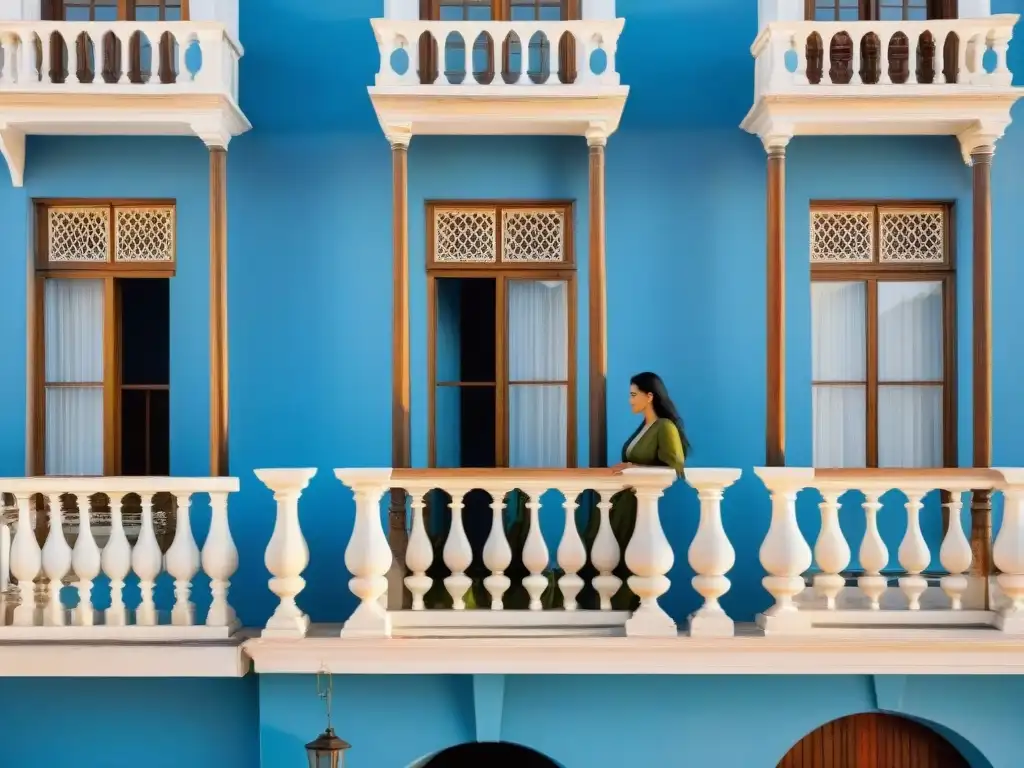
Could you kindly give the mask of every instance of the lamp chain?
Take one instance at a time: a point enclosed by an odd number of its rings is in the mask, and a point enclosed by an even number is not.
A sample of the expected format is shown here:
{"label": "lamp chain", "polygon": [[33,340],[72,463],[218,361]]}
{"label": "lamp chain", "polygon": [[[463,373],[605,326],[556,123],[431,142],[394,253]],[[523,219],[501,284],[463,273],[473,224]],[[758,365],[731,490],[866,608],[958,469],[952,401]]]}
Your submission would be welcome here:
{"label": "lamp chain", "polygon": [[333,684],[331,672],[323,666],[317,674],[317,694],[325,703],[328,730],[332,727],[332,706]]}

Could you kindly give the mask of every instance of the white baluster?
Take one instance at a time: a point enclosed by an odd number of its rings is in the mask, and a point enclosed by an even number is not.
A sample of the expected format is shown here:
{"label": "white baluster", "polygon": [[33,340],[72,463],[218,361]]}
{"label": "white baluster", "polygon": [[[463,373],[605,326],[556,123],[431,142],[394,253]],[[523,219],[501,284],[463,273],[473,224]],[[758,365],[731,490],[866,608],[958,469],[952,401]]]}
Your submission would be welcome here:
{"label": "white baluster", "polygon": [[812,564],[812,553],[799,527],[796,514],[797,492],[813,481],[813,471],[802,469],[773,469],[757,468],[756,472],[771,492],[772,512],[769,530],[759,550],[760,562],[769,575],[762,579],[762,584],[775,600],[775,604],[757,618],[757,623],[767,633],[801,632],[809,628],[810,620],[802,615],[794,599],[805,587],[803,575]]}
{"label": "white baluster", "polygon": [[891,77],[889,71],[889,47],[891,36],[886,36],[884,32],[879,32],[877,35],[879,43],[878,46],[878,59],[879,75],[878,84],[885,85],[892,84]]}
{"label": "white baluster", "polygon": [[898,584],[908,599],[908,610],[920,610],[920,597],[927,588],[927,580],[919,574],[929,565],[931,559],[930,552],[920,527],[920,511],[923,507],[922,500],[924,494],[919,491],[908,491],[905,507],[907,514],[907,526],[905,534],[898,550],[899,561],[907,575],[898,579]]}
{"label": "white baluster", "polygon": [[[592,545],[590,555],[592,564],[598,573],[592,580],[592,585],[600,599],[600,609],[606,611],[611,610],[611,601],[622,585],[622,580],[612,572],[618,567],[621,556],[620,547],[610,524],[610,512],[612,505],[610,499],[601,500],[601,492],[596,492],[598,500],[597,509],[600,516],[598,532]],[[609,496],[611,491],[605,491]]]}
{"label": "white baluster", "polygon": [[735,551],[724,530],[721,514],[721,504],[725,490],[739,478],[740,470],[706,470],[694,469],[687,472],[687,482],[697,490],[700,503],[700,519],[698,529],[688,550],[688,561],[696,574],[692,580],[693,588],[705,599],[702,607],[688,618],[690,636],[728,637],[734,635],[734,623],[720,605],[719,599],[727,593],[731,585],[726,575],[735,564]]}
{"label": "white baluster", "polygon": [[64,626],[66,622],[65,611],[60,595],[64,580],[71,568],[71,548],[67,542],[63,526],[63,513],[60,493],[48,494],[50,530],[42,549],[41,566],[48,579],[47,599],[44,615],[44,624],[50,626]]}
{"label": "white baluster", "polygon": [[882,506],[879,500],[884,490],[872,489],[864,489],[865,500],[862,504],[866,520],[865,533],[859,549],[859,560],[865,574],[858,578],[858,586],[869,599],[871,610],[880,610],[880,598],[888,587],[888,578],[881,575],[881,571],[888,565],[889,554],[878,528],[877,515]]}
{"label": "white baluster", "polygon": [[822,491],[824,500],[819,505],[821,516],[821,526],[814,550],[814,557],[822,573],[816,574],[813,581],[816,592],[825,597],[827,610],[834,610],[836,606],[836,599],[845,586],[845,579],[841,573],[848,567],[851,556],[851,551],[840,526],[839,515],[839,499],[846,489]]}
{"label": "white baluster", "polygon": [[132,48],[131,41],[132,35],[129,33],[119,37],[119,43],[118,48],[121,60],[120,67],[120,74],[117,82],[122,85],[131,83],[130,74],[132,66],[130,55]]}
{"label": "white baluster", "polygon": [[851,36],[851,61],[850,63],[851,77],[848,85],[858,85],[864,83],[860,73],[861,69],[861,49],[862,41],[864,36],[855,32]]}
{"label": "white baluster", "polygon": [[211,492],[209,496],[211,509],[211,522],[209,531],[201,553],[201,562],[204,571],[210,579],[211,603],[205,622],[207,626],[226,627],[232,631],[238,627],[237,617],[228,599],[228,592],[231,579],[238,567],[238,552],[231,533],[228,512],[228,492]]}
{"label": "white baluster", "polygon": [[2,69],[0,69],[0,85],[13,85],[16,81],[16,66],[15,62],[18,48],[18,37],[12,32],[0,32],[0,51],[2,51]]}
{"label": "white baluster", "polygon": [[166,569],[174,579],[174,603],[171,613],[171,624],[177,626],[190,626],[194,624],[195,605],[191,602],[191,583],[200,566],[200,553],[191,528],[190,517],[191,493],[175,494],[177,503],[175,535],[165,557]]}
{"label": "white baluster", "polygon": [[[515,84],[518,85],[527,85],[532,84],[529,75],[529,61],[531,37],[529,29],[524,30],[520,28],[514,31],[519,42],[520,52],[520,65]],[[505,40],[511,40],[509,35]],[[559,49],[556,43],[555,50]],[[511,42],[509,46],[511,49]]]}
{"label": "white baluster", "polygon": [[142,626],[153,626],[157,624],[157,615],[153,595],[155,581],[162,569],[162,555],[155,533],[153,519],[152,498],[151,494],[140,494],[141,516],[140,531],[131,556],[132,568],[139,580],[141,600],[136,612],[136,624]]}
{"label": "white baluster", "polygon": [[492,598],[491,610],[503,610],[503,597],[511,585],[511,581],[505,574],[512,561],[512,553],[504,527],[504,499],[507,492],[503,489],[488,489],[491,496],[492,526],[482,552],[484,565],[491,573],[484,580],[484,586]]}
{"label": "white baluster", "polygon": [[557,562],[564,575],[558,579],[558,585],[563,597],[563,606],[565,610],[576,610],[578,595],[585,585],[578,573],[586,564],[586,551],[576,523],[577,498],[583,489],[567,488],[563,505],[565,520],[563,534],[556,553]]}
{"label": "white baluster", "polygon": [[962,514],[962,490],[951,490],[951,501],[944,505],[948,511],[948,527],[940,548],[940,562],[948,574],[940,579],[940,585],[944,593],[950,598],[952,610],[962,610],[963,595],[970,584],[966,575],[972,561],[972,551],[963,527]]}
{"label": "white baluster", "polygon": [[405,562],[413,574],[404,578],[404,583],[412,596],[412,609],[418,611],[425,610],[424,598],[434,582],[426,573],[433,563],[433,548],[427,532],[424,518],[425,496],[430,490],[411,487],[406,490],[411,497],[412,515],[412,528],[406,551]]}
{"label": "white baluster", "polygon": [[19,602],[14,612],[13,622],[14,626],[34,626],[36,617],[36,604],[34,592],[34,580],[40,572],[42,563],[42,555],[34,530],[34,522],[30,507],[31,497],[27,495],[17,495],[16,500],[18,515],[17,526],[11,547],[10,561],[11,573],[18,582],[18,596]]}
{"label": "white baluster", "polygon": [[254,472],[258,479],[273,492],[276,503],[276,516],[274,529],[265,553],[265,564],[272,577],[268,582],[270,590],[280,599],[278,605],[262,632],[262,636],[300,638],[305,636],[309,625],[309,617],[298,607],[296,599],[306,584],[301,575],[309,563],[309,551],[300,526],[298,504],[302,492],[316,473],[316,468],[303,469],[261,469]]}
{"label": "white baluster", "polygon": [[451,497],[451,524],[443,550],[443,561],[452,574],[444,579],[444,584],[452,599],[456,611],[465,609],[465,596],[472,585],[472,581],[465,573],[472,561],[472,549],[464,528],[463,518],[464,504],[464,496],[468,489],[453,488],[449,490]]}
{"label": "white baluster", "polygon": [[27,32],[21,36],[20,53],[20,59],[18,65],[17,79],[19,84],[30,85],[37,85],[39,81],[38,63],[36,59],[36,53],[37,35],[32,32]]}
{"label": "white baluster", "polygon": [[1024,634],[1024,469],[999,469],[1006,483],[1003,489],[1004,502],[1003,519],[992,550],[993,561],[999,571],[997,581],[1003,594],[1010,600],[1009,605],[1001,609],[996,620],[996,626],[1005,632],[1015,634]]}
{"label": "white baluster", "polygon": [[640,605],[626,623],[625,627],[627,636],[674,636],[678,633],[675,623],[658,603],[658,598],[667,592],[671,583],[666,575],[674,564],[674,554],[660,523],[658,500],[662,494],[662,487],[650,487],[644,475],[650,475],[651,470],[631,469],[623,472],[627,482],[637,481],[634,485],[637,501],[637,514],[635,527],[625,552],[625,561],[632,575],[628,578],[629,589],[640,599]]}
{"label": "white baluster", "polygon": [[[6,517],[6,512],[3,505],[3,496],[0,492],[0,595],[4,594],[9,589],[10,581],[11,529]],[[2,623],[4,617],[0,616],[0,623]]]}
{"label": "white baluster", "polygon": [[131,570],[131,547],[124,530],[122,507],[122,497],[113,490],[109,495],[111,530],[109,538],[102,551],[101,558],[101,568],[110,581],[111,597],[110,607],[105,611],[105,624],[119,627],[127,625],[127,612],[123,598],[124,582]]}
{"label": "white baluster", "polygon": [[95,619],[92,593],[94,580],[101,573],[101,553],[91,530],[91,498],[88,493],[76,493],[79,516],[78,534],[72,553],[72,567],[77,578],[76,586],[79,598],[79,602],[75,612],[75,623],[79,626],[93,626]]}
{"label": "white baluster", "polygon": [[383,496],[390,486],[390,470],[336,470],[335,475],[355,491],[355,519],[352,534],[345,551],[345,564],[352,576],[349,582],[350,591],[360,599],[360,603],[345,624],[341,632],[341,637],[388,637],[391,633],[391,622],[389,614],[380,599],[388,589],[387,574],[392,564],[393,555],[382,524],[380,503]]}
{"label": "white baluster", "polygon": [[541,504],[541,499],[544,489],[536,487],[522,490],[528,494],[527,506],[529,523],[529,530],[524,545],[522,555],[523,566],[529,571],[529,575],[523,578],[522,583],[530,598],[529,610],[538,611],[543,607],[541,598],[548,585],[547,577],[543,573],[550,561],[550,554],[541,530],[539,515]]}

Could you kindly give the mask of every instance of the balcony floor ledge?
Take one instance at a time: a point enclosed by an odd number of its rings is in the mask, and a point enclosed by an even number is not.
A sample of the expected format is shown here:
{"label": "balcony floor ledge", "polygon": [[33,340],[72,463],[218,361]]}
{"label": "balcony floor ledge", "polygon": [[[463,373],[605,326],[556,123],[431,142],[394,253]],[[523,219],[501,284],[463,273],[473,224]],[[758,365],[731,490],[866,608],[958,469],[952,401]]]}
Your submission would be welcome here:
{"label": "balcony floor ledge", "polygon": [[967,87],[951,89],[940,86],[914,86],[912,93],[902,86],[858,86],[855,90],[848,86],[816,86],[764,95],[759,98],[741,123],[743,129],[764,138],[770,136],[838,135],[952,135],[968,139],[971,133],[991,134],[998,138],[1009,124],[1011,107],[1024,95],[1024,87]]}
{"label": "balcony floor ledge", "polygon": [[583,136],[596,129],[606,137],[617,130],[629,91],[629,86],[567,86],[562,84],[547,86],[370,86],[368,91],[383,130],[389,136],[397,129],[413,135],[566,135]]}
{"label": "balcony floor ledge", "polygon": [[0,677],[63,677],[172,678],[243,677],[250,671],[250,660],[243,650],[243,643],[252,637],[252,632],[242,632],[225,641],[146,643],[118,642],[0,642]]}
{"label": "balcony floor ledge", "polygon": [[902,674],[1024,674],[1024,640],[990,628],[894,629],[817,629],[802,635],[765,635],[752,624],[738,624],[735,637],[716,638],[680,636],[672,638],[554,636],[540,637],[399,637],[380,639],[341,639],[341,625],[313,624],[306,639],[252,639],[245,643],[244,650],[252,659],[256,673],[314,674],[325,666],[334,674]]}
{"label": "balcony floor ledge", "polygon": [[168,92],[168,86],[139,86],[130,93],[82,93],[79,85],[73,93],[51,85],[45,92],[3,89],[0,93],[0,152],[8,165],[14,187],[23,187],[26,156],[25,137],[31,135],[197,136],[209,147],[226,148],[231,138],[249,130],[251,125],[234,100],[225,94],[199,94],[186,91]]}

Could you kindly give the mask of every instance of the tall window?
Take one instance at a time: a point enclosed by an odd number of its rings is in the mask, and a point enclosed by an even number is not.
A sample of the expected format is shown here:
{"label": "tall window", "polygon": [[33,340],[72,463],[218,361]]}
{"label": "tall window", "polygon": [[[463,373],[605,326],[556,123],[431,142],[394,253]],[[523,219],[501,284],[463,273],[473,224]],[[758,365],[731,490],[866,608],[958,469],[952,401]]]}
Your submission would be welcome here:
{"label": "tall window", "polygon": [[[439,43],[429,33],[425,33],[420,45],[420,75],[422,83],[429,84],[439,80],[460,84],[469,76],[481,84],[490,84],[495,76],[495,51],[499,51],[500,61],[499,75],[507,84],[516,83],[523,75],[535,83],[557,82],[568,83],[575,80],[575,43],[567,33],[556,40],[549,39],[544,33],[538,32],[525,42],[512,32],[502,40],[495,40],[485,33],[470,42],[456,34]],[[451,21],[560,21],[580,18],[580,0],[421,0],[421,19]],[[558,52],[557,60],[552,62],[552,49]],[[523,44],[528,46],[524,61]],[[472,51],[467,57],[467,45]]]}
{"label": "tall window", "polygon": [[820,204],[811,208],[813,423],[814,466],[822,467],[933,467],[955,465],[955,428],[954,269],[950,248],[952,237],[949,206],[942,204]]}
{"label": "tall window", "polygon": [[[100,39],[90,39],[84,32],[74,43],[74,56],[70,57],[71,41],[64,41],[55,33],[50,44],[50,76],[53,82],[63,83],[70,74],[69,61],[74,62],[74,70],[81,82],[93,82],[98,76],[108,83],[117,82],[126,63],[128,79],[134,83],[146,83],[153,77],[164,83],[175,83],[179,49],[172,35],[166,32],[157,39],[152,39],[138,31],[130,39],[127,63],[123,59],[123,53],[120,41],[111,33]],[[152,22],[189,20],[189,0],[43,0],[43,19],[52,21],[99,22],[124,21]],[[101,50],[103,65],[100,73],[95,71],[97,49]]]}
{"label": "tall window", "polygon": [[71,201],[38,203],[38,266],[34,329],[36,397],[33,418],[33,473],[52,475],[169,475],[169,279],[174,273],[175,216],[173,202],[104,203]]}
{"label": "tall window", "polygon": [[436,204],[429,205],[430,255],[428,266],[429,311],[428,328],[431,399],[429,459],[432,466],[451,467],[563,467],[574,463],[575,395],[575,287],[571,240],[572,204]]}

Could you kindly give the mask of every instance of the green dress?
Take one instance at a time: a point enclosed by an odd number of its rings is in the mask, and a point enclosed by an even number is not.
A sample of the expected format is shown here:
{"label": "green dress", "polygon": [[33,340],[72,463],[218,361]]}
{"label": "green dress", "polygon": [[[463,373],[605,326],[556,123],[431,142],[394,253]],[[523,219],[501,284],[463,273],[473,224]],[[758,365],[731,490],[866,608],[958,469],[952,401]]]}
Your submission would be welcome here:
{"label": "green dress", "polygon": [[[648,429],[642,423],[625,443],[622,450],[622,460],[638,466],[665,467],[674,469],[679,477],[683,477],[684,463],[684,452],[680,435],[676,425],[668,419],[657,419]],[[619,564],[613,573],[623,581],[622,587],[612,598],[612,610],[635,610],[640,601],[629,591],[626,581],[630,574],[625,562],[625,551],[634,530],[637,512],[636,495],[631,489],[616,494],[611,498],[610,525],[620,547],[621,556]],[[598,510],[593,507],[584,535],[586,549],[590,552],[599,530],[600,518]],[[593,568],[588,564],[588,575],[583,577],[589,582],[589,577],[593,575]],[[595,602],[596,595],[589,594],[587,603]],[[585,607],[598,607],[596,603]]]}

